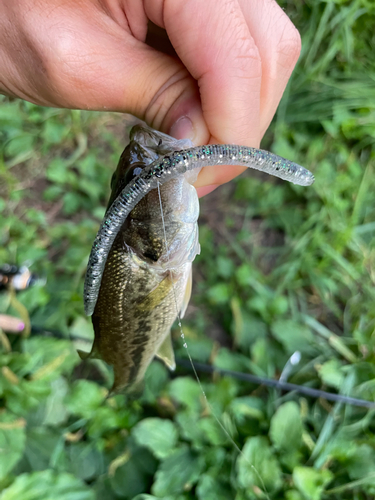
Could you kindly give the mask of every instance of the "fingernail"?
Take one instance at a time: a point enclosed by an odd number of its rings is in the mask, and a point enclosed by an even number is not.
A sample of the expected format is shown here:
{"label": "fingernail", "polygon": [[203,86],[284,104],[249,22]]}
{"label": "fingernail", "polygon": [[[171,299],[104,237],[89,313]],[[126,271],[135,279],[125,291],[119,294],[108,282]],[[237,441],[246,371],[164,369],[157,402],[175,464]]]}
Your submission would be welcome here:
{"label": "fingernail", "polygon": [[218,184],[214,184],[212,185],[204,186],[196,188],[198,196],[201,197],[202,197],[210,193],[214,190],[219,186]]}
{"label": "fingernail", "polygon": [[25,326],[25,324],[18,318],[8,315],[4,314],[0,314],[0,329],[3,329],[5,332],[14,333],[24,330]]}
{"label": "fingernail", "polygon": [[192,122],[189,117],[185,116],[181,116],[170,128],[169,135],[170,135],[177,139],[189,139],[193,141],[195,136],[194,128]]}

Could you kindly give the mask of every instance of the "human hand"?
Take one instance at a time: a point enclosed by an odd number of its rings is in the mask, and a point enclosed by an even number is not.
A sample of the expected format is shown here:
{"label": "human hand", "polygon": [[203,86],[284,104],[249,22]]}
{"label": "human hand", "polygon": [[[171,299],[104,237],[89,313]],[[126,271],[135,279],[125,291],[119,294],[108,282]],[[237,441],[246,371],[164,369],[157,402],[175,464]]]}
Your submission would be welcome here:
{"label": "human hand", "polygon": [[[189,137],[195,144],[214,143],[234,143],[257,147],[273,116],[300,52],[300,38],[298,32],[274,0],[117,0],[0,0],[0,93],[22,98],[40,105],[58,107],[126,112],[142,118],[150,125],[179,139]],[[201,196],[244,171],[241,167],[217,166],[204,168],[195,183]],[[173,58],[145,44],[148,19],[165,30],[179,58]]]}

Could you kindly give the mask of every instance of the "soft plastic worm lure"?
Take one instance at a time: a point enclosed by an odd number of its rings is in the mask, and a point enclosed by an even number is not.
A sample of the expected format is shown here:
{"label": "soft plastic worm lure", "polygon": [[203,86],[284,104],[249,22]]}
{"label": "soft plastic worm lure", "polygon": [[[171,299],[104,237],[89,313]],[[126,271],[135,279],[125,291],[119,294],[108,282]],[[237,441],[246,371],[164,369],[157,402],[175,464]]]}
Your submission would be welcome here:
{"label": "soft plastic worm lure", "polygon": [[255,169],[301,186],[310,186],[314,181],[314,176],[310,171],[290,161],[269,152],[253,148],[234,145],[205,145],[174,152],[159,159],[143,169],[141,173],[130,181],[115,200],[107,212],[96,237],[90,254],[84,288],[84,307],[87,315],[93,315],[100,287],[102,275],[109,251],[121,227],[129,214],[141,199],[153,189],[188,171],[206,166],[213,166],[222,164],[243,166]]}

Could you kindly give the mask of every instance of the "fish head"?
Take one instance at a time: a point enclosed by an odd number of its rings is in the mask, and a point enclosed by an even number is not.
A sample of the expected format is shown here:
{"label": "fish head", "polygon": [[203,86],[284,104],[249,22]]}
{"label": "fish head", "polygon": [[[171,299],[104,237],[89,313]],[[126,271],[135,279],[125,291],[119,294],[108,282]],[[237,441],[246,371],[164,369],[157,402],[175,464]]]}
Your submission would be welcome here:
{"label": "fish head", "polygon": [[[125,246],[132,250],[136,256],[149,265],[162,269],[178,267],[185,262],[192,262],[199,251],[197,218],[199,214],[199,204],[196,190],[190,183],[193,179],[182,176],[170,180],[147,194],[130,213],[123,225],[121,232]],[[122,154],[111,182],[112,190],[109,207],[126,185],[147,166],[168,154],[191,146],[191,140],[178,141],[167,135],[142,126],[135,126],[130,133],[130,142]]]}
{"label": "fish head", "polygon": [[[127,184],[147,166],[164,156],[176,151],[182,150],[194,146],[190,139],[177,140],[166,134],[157,131],[143,125],[136,125],[131,130],[129,136],[130,141],[120,157],[118,165],[111,179],[111,195],[109,200],[108,209]],[[196,179],[190,181],[191,183]]]}

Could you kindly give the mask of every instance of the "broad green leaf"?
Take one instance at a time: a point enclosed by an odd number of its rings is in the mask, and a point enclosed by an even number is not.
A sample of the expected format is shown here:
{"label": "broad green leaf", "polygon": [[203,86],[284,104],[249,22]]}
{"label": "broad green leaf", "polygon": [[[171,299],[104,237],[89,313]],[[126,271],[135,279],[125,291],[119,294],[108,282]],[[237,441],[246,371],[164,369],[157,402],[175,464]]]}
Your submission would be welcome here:
{"label": "broad green leaf", "polygon": [[[140,494],[133,498],[132,500],[160,500],[160,497],[152,496],[154,495],[144,494]],[[184,496],[167,496],[162,498],[164,499],[162,500],[186,500],[186,497]]]}
{"label": "broad green leaf", "polygon": [[266,323],[262,321],[254,315],[249,314],[245,309],[241,307],[238,300],[232,299],[231,304],[233,319],[232,329],[235,339],[235,343],[245,351],[249,349],[257,338],[264,337],[267,333],[267,327]]}
{"label": "broad green leaf", "polygon": [[98,500],[114,500],[114,493],[110,483],[110,478],[106,475],[101,475],[95,482],[92,487],[94,492],[95,492],[95,499]]}
{"label": "broad green leaf", "polygon": [[[209,338],[202,336],[198,338],[194,338],[196,334],[196,332],[190,330],[184,326],[185,338],[188,337],[187,343],[190,355],[194,361],[207,362],[209,359],[212,352],[213,346],[213,340]],[[177,344],[179,348],[183,344],[179,339],[175,344]],[[190,335],[195,340],[191,341],[189,338]]]}
{"label": "broad green leaf", "polygon": [[13,484],[4,490],[0,496],[0,500],[92,500],[96,500],[94,494],[89,487],[69,473],[57,473],[50,470],[30,473],[23,474],[16,478]]}
{"label": "broad green leaf", "polygon": [[198,411],[202,408],[201,399],[203,397],[201,389],[196,381],[189,377],[178,377],[171,382],[168,387],[168,391],[171,397],[176,400],[176,401],[185,405],[192,411]]}
{"label": "broad green leaf", "polygon": [[18,129],[22,128],[23,124],[23,119],[22,115],[19,111],[17,102],[9,103],[0,102],[0,129],[8,128],[10,127]]}
{"label": "broad green leaf", "polygon": [[342,364],[336,359],[331,359],[319,367],[317,367],[318,373],[324,383],[328,385],[337,389],[340,389],[344,380],[345,376],[342,369]]}
{"label": "broad green leaf", "polygon": [[37,427],[32,427],[27,430],[27,439],[25,449],[24,458],[27,462],[29,466],[28,470],[37,471],[41,471],[52,467],[52,466],[58,470],[64,470],[67,466],[67,458],[64,452],[64,441],[59,431],[57,430],[42,426]]}
{"label": "broad green leaf", "polygon": [[67,134],[68,130],[65,124],[56,122],[55,120],[50,119],[45,122],[44,127],[42,132],[42,136],[44,140],[47,144],[56,144],[62,141],[64,137]]}
{"label": "broad green leaf", "polygon": [[22,155],[32,152],[35,140],[35,138],[33,135],[25,133],[13,138],[6,146],[6,154],[11,157]]}
{"label": "broad green leaf", "polygon": [[296,467],[293,472],[293,480],[295,485],[302,494],[306,500],[321,500],[325,488],[333,478],[333,473],[326,469],[322,470],[318,470],[308,467]]}
{"label": "broad green leaf", "polygon": [[286,500],[305,500],[301,493],[295,490],[290,490],[286,492],[285,497]]}
{"label": "broad green leaf", "polygon": [[192,413],[187,410],[182,410],[176,415],[175,420],[179,427],[179,432],[181,437],[185,440],[193,442],[194,447],[203,447],[206,442],[203,432],[198,423],[200,417],[198,413]]}
{"label": "broad green leaf", "polygon": [[63,202],[63,213],[66,215],[71,215],[77,212],[81,205],[81,195],[75,192],[70,191],[65,193],[64,194],[62,198]]}
{"label": "broad green leaf", "polygon": [[103,457],[100,451],[96,449],[95,442],[91,441],[90,443],[83,442],[73,443],[70,445],[68,453],[71,465],[71,472],[77,477],[83,480],[89,480],[97,477],[105,472]]}
{"label": "broad green leaf", "polygon": [[214,417],[206,417],[198,420],[198,427],[202,430],[202,434],[205,438],[211,445],[218,446],[228,443],[228,438]]}
{"label": "broad green leaf", "polygon": [[[116,409],[108,405],[95,408],[95,398],[92,399],[93,406],[91,407],[89,402],[84,411],[86,418],[90,418],[90,422],[88,426],[89,437],[95,440],[109,432],[118,429],[125,429],[129,427],[129,413],[127,409],[123,408]],[[98,386],[99,390],[104,388]],[[104,394],[107,394],[104,389]],[[104,396],[102,400],[104,402]]]}
{"label": "broad green leaf", "polygon": [[141,401],[146,403],[154,403],[159,396],[161,391],[169,380],[169,371],[164,364],[157,361],[153,361],[149,366],[146,372],[144,380],[144,389],[143,393],[141,397]]}
{"label": "broad green leaf", "polygon": [[59,199],[60,199],[64,192],[64,188],[60,185],[52,184],[45,189],[43,193],[43,199],[46,201],[53,201]]}
{"label": "broad green leaf", "polygon": [[225,486],[221,481],[219,477],[213,477],[207,474],[203,474],[200,478],[196,490],[197,498],[200,500],[227,500],[231,497],[233,493],[228,485]]}
{"label": "broad green leaf", "polygon": [[246,489],[254,489],[254,487],[260,488],[261,491],[266,491],[271,492],[277,490],[281,485],[281,471],[275,456],[274,456],[266,438],[262,437],[252,437],[247,440],[237,461],[237,466],[238,474],[237,478],[239,486]]}
{"label": "broad green leaf", "polygon": [[215,358],[214,362],[215,366],[223,369],[244,372],[246,373],[250,368],[249,361],[248,357],[238,353],[234,353],[228,349],[222,347],[219,351]]}
{"label": "broad green leaf", "polygon": [[151,490],[154,495],[164,498],[169,495],[181,493],[184,491],[189,491],[196,483],[203,468],[203,457],[194,455],[188,448],[184,446],[176,451],[165,460],[161,464],[156,473],[155,480]]}
{"label": "broad green leaf", "polygon": [[61,377],[52,381],[51,386],[51,392],[46,401],[44,411],[43,425],[47,425],[56,426],[60,425],[66,420],[68,413],[67,409],[64,403],[64,400],[69,390],[69,387],[64,377]]}
{"label": "broad green leaf", "polygon": [[63,373],[69,373],[79,361],[70,340],[66,340],[36,336],[28,338],[24,342],[24,352],[30,355],[28,361],[23,368],[23,372],[28,373],[32,373],[33,380],[43,380],[50,381],[57,378]]}
{"label": "broad green leaf", "polygon": [[230,410],[234,417],[237,422],[241,423],[248,419],[264,420],[264,402],[259,398],[251,396],[246,396],[233,399],[230,405]]}
{"label": "broad green leaf", "polygon": [[22,416],[28,419],[33,419],[34,415],[29,413],[29,411],[39,406],[48,396],[51,392],[51,383],[46,380],[25,380],[23,379],[17,384],[10,385],[7,381],[8,386],[6,391],[7,397],[7,406],[10,411],[17,415]]}
{"label": "broad green leaf", "polygon": [[158,459],[163,459],[170,455],[176,447],[178,435],[176,425],[169,420],[157,418],[147,418],[139,422],[132,430],[132,435],[140,446],[146,446]]}
{"label": "broad green leaf", "polygon": [[[350,458],[349,458],[347,467],[349,474],[352,479],[360,479],[367,476],[372,477],[372,484],[375,485],[375,477],[374,473],[375,469],[375,452],[373,448],[367,444],[363,444],[352,448],[352,453],[350,453]],[[346,444],[342,442],[343,446]]]}
{"label": "broad green leaf", "polygon": [[63,159],[57,158],[52,160],[47,169],[46,175],[49,181],[59,184],[63,184],[69,181],[71,177],[71,173],[68,168],[65,161]]}
{"label": "broad green leaf", "polygon": [[270,341],[266,338],[258,338],[254,343],[251,352],[252,356],[252,360],[255,366],[264,373],[271,372],[273,371],[273,364],[272,359],[270,356]]}
{"label": "broad green leaf", "polygon": [[[139,494],[141,495],[137,495],[133,500],[159,500],[158,497],[152,496],[154,495],[143,494]],[[175,497],[166,497],[166,499],[164,500],[172,499]]]}
{"label": "broad green leaf", "polygon": [[284,347],[287,353],[291,355],[296,351],[307,352],[311,351],[311,347],[314,342],[314,337],[309,328],[304,325],[291,320],[277,320],[272,324],[271,329],[273,335]]}
{"label": "broad green leaf", "polygon": [[253,278],[254,272],[252,268],[249,264],[245,263],[244,262],[241,266],[237,267],[235,273],[237,280],[240,285],[244,287],[248,287]]}
{"label": "broad green leaf", "polygon": [[226,279],[230,278],[233,274],[235,269],[233,260],[226,257],[220,256],[218,256],[217,261],[218,275]]}
{"label": "broad green leaf", "polygon": [[231,291],[227,284],[223,283],[219,283],[211,287],[208,291],[208,297],[211,303],[221,305],[219,304],[224,304],[228,303],[229,299],[230,299]]}
{"label": "broad green leaf", "polygon": [[26,422],[22,419],[18,419],[6,411],[4,413],[0,413],[0,482],[10,472],[23,455],[25,444],[25,426]]}
{"label": "broad green leaf", "polygon": [[109,479],[111,487],[116,495],[121,498],[132,499],[138,494],[147,492],[153,475],[156,469],[156,460],[149,451],[143,448],[131,448],[129,451],[129,455],[124,465],[118,467],[113,475],[111,473]]}
{"label": "broad green leaf", "polygon": [[[38,284],[25,290],[19,296],[20,301],[27,309],[30,315],[34,311],[46,305],[50,301],[50,296],[45,287],[41,284],[36,283]],[[25,249],[25,255],[30,256],[31,259],[37,260],[42,259],[46,257],[46,253],[44,249],[41,249],[36,246],[31,249]]]}
{"label": "broad green leaf", "polygon": [[103,405],[106,394],[106,390],[95,383],[87,380],[79,380],[74,383],[71,393],[66,397],[65,403],[70,413],[87,418],[91,418],[96,410]]}
{"label": "broad green leaf", "polygon": [[291,401],[285,403],[279,407],[271,419],[270,432],[270,437],[276,448],[285,451],[299,450],[302,440],[302,421],[299,407],[297,403]]}

